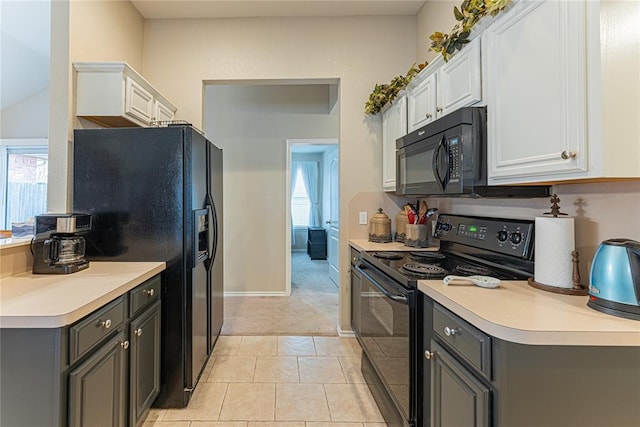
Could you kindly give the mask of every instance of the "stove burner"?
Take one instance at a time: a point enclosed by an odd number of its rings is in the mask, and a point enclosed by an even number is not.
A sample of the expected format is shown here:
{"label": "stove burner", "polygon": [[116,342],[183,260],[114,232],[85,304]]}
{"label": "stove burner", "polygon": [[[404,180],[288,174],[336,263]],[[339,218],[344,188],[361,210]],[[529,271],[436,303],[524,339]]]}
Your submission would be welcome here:
{"label": "stove burner", "polygon": [[448,272],[445,269],[436,265],[428,264],[417,264],[407,263],[402,266],[401,269],[409,273],[414,274],[418,276],[426,278],[442,276]]}
{"label": "stove burner", "polygon": [[462,274],[471,275],[483,275],[487,276],[492,274],[492,271],[490,269],[478,266],[458,265],[454,268],[454,272]]}
{"label": "stove burner", "polygon": [[404,258],[401,254],[393,252],[377,252],[373,254],[374,257],[382,259],[393,260],[398,260]]}
{"label": "stove burner", "polygon": [[420,252],[410,252],[410,256],[416,260],[432,262],[438,262],[443,260],[447,257],[440,253],[431,251],[424,251]]}

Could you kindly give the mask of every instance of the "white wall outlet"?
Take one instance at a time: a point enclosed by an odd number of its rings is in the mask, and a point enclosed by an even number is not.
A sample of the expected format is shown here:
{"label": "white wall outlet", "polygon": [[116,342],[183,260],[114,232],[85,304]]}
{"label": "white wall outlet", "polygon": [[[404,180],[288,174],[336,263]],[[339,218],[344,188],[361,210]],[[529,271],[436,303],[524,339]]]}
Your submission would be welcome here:
{"label": "white wall outlet", "polygon": [[359,224],[361,225],[365,225],[368,223],[367,212],[360,212],[359,215]]}

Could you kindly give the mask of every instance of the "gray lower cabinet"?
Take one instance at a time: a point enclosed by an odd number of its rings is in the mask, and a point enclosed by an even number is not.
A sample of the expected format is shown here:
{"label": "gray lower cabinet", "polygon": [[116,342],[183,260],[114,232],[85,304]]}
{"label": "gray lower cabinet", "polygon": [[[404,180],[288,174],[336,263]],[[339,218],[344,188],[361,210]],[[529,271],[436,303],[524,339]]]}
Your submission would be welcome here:
{"label": "gray lower cabinet", "polygon": [[47,329],[0,329],[0,425],[15,427],[53,426],[85,426],[133,427],[140,424],[160,390],[160,275],[154,277],[69,326]]}
{"label": "gray lower cabinet", "polygon": [[160,323],[161,319],[160,302],[158,301],[135,319],[131,321],[129,328],[130,344],[129,407],[130,421],[129,425],[134,426],[138,424],[157,396],[160,390]]}
{"label": "gray lower cabinet", "polygon": [[125,339],[124,331],[120,331],[97,351],[76,367],[69,374],[69,427],[96,426],[109,426],[116,427],[125,426],[127,373],[127,354],[124,347],[128,347],[128,343]]}
{"label": "gray lower cabinet", "polygon": [[454,357],[433,340],[430,347],[435,354],[431,366],[431,414],[432,419],[431,426],[438,427],[442,426],[457,427],[461,426],[470,427],[488,427],[490,423],[490,389],[484,385],[467,369],[456,361]]}
{"label": "gray lower cabinet", "polygon": [[504,427],[520,426],[573,427],[595,426],[640,427],[640,347],[537,345],[525,345],[502,340],[485,333],[436,302],[425,296],[423,370],[431,373],[431,379],[423,385],[425,414],[429,408],[432,415],[423,420],[422,427],[450,426],[454,427],[481,426]]}

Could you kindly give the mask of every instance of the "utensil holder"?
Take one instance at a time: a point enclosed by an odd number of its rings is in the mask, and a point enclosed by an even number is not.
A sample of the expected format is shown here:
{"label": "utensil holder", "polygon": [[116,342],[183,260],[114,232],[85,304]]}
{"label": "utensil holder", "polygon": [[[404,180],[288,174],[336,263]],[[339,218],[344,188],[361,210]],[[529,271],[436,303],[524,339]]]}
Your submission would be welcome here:
{"label": "utensil holder", "polygon": [[421,248],[429,246],[429,230],[428,225],[424,224],[406,224],[406,233],[405,246],[414,247],[419,247]]}

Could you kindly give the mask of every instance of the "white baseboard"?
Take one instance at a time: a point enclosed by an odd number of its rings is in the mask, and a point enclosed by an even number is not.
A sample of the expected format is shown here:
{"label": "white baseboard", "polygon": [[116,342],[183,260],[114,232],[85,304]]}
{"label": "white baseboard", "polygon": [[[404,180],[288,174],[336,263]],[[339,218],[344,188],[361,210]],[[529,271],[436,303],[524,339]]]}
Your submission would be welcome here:
{"label": "white baseboard", "polygon": [[341,337],[346,337],[344,338],[351,337],[355,337],[355,332],[354,334],[353,330],[342,330],[338,324],[337,328],[337,332],[340,338]]}
{"label": "white baseboard", "polygon": [[224,292],[224,297],[237,297],[258,296],[289,296],[291,295],[286,292],[237,292],[227,291],[229,292]]}

